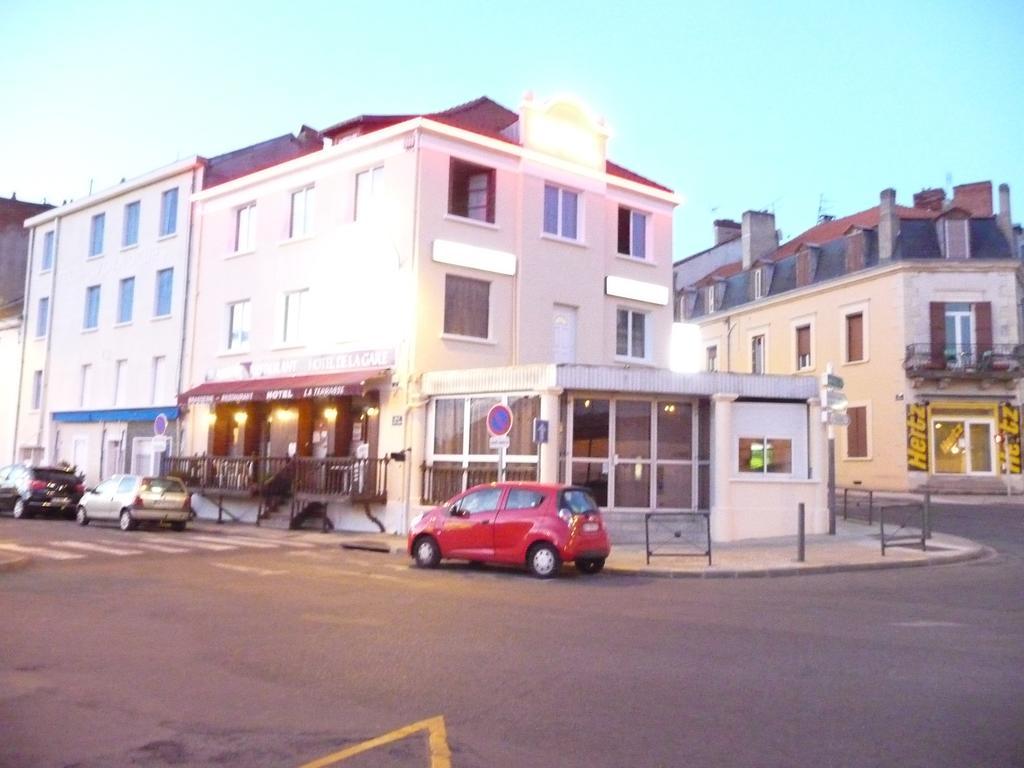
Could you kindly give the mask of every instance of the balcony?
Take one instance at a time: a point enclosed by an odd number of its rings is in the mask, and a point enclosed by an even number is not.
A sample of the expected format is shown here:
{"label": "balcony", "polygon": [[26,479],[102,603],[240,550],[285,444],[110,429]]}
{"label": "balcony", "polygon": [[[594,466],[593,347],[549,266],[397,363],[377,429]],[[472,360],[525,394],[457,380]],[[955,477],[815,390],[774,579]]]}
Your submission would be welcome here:
{"label": "balcony", "polygon": [[932,380],[997,381],[1012,382],[1024,377],[1024,345],[1015,344],[955,345],[934,344],[929,342],[912,344],[906,348],[904,367],[909,377],[921,380]]}

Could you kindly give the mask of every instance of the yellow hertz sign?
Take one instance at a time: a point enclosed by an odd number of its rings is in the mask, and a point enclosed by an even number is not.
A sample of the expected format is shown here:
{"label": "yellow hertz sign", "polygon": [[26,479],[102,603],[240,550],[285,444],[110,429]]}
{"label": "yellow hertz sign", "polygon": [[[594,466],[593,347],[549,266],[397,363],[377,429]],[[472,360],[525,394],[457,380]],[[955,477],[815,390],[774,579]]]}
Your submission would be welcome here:
{"label": "yellow hertz sign", "polygon": [[1004,471],[1010,474],[1021,474],[1022,469],[1021,454],[1021,438],[1020,409],[1008,402],[1001,402],[999,406],[999,423],[998,428],[1001,438],[999,445],[999,459]]}
{"label": "yellow hertz sign", "polygon": [[906,408],[907,454],[907,471],[921,471],[925,472],[929,471],[927,408],[926,404],[908,404]]}

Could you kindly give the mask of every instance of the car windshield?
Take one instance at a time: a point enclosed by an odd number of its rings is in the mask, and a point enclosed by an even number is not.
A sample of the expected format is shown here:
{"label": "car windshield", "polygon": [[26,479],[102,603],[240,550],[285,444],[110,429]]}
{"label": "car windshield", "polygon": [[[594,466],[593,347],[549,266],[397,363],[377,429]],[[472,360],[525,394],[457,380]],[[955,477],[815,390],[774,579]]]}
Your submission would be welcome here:
{"label": "car windshield", "polygon": [[573,514],[584,514],[598,512],[598,507],[594,499],[589,492],[583,489],[578,489],[575,488],[562,491],[560,497],[559,510],[569,509]]}
{"label": "car windshield", "polygon": [[33,470],[33,478],[50,483],[75,484],[81,481],[74,473],[56,469],[43,469],[37,468]]}
{"label": "car windshield", "polygon": [[143,482],[139,491],[157,494],[172,493],[185,493],[185,488],[181,481],[176,478],[147,478]]}

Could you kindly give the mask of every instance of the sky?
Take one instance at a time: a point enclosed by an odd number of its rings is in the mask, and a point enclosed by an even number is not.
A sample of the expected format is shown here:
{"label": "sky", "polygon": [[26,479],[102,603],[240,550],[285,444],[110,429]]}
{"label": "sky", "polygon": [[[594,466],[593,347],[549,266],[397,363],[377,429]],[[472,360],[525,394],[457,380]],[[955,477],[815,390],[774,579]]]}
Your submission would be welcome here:
{"label": "sky", "polygon": [[0,0],[0,55],[5,63],[0,114],[0,195],[54,203],[78,198],[193,154],[211,156],[310,125],[321,129],[357,114],[434,112],[485,95],[515,110],[528,90],[540,99],[568,92],[603,116],[611,130],[609,158],[676,191],[683,200],[674,221],[674,261],[713,245],[712,220],[740,217],[745,210],[772,210],[786,240],[814,224],[820,212],[840,217],[877,204],[880,190],[892,186],[903,204],[918,190],[985,180],[1010,184],[1015,221],[1024,221],[1024,0],[900,2],[590,2],[367,2],[304,0],[300,3],[195,1],[159,2]]}

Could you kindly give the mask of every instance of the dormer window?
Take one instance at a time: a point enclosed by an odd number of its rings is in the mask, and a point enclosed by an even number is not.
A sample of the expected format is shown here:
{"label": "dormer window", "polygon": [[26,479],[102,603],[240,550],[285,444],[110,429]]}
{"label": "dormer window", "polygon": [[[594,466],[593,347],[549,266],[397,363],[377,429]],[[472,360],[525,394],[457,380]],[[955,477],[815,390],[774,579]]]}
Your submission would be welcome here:
{"label": "dormer window", "polygon": [[753,270],[753,296],[754,300],[763,298],[765,295],[765,269],[762,267],[758,267]]}
{"label": "dormer window", "polygon": [[709,314],[717,310],[716,301],[716,286],[712,284],[706,288],[706,313]]}
{"label": "dormer window", "polygon": [[940,238],[943,254],[946,259],[964,259],[969,258],[970,251],[969,242],[969,218],[954,218],[950,217],[940,220]]}

